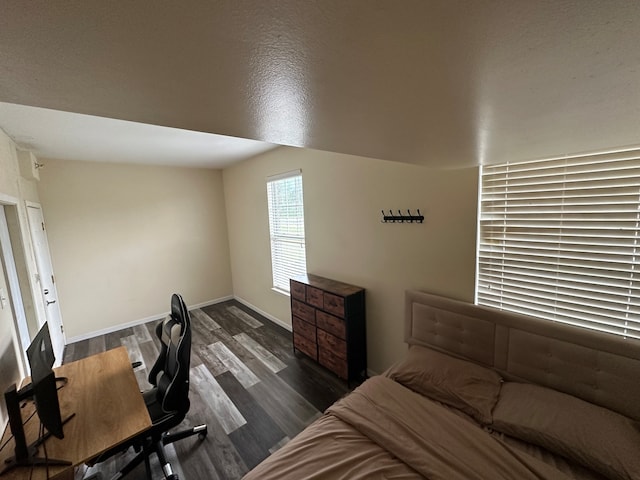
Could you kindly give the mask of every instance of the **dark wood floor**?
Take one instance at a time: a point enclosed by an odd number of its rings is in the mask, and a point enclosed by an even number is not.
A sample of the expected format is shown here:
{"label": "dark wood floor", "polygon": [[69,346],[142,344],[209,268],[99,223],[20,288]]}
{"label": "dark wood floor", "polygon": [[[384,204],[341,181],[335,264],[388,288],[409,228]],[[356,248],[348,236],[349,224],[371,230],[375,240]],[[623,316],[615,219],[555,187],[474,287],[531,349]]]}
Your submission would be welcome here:
{"label": "dark wood floor", "polygon": [[[229,301],[190,311],[193,333],[190,381],[191,408],[182,426],[207,424],[209,433],[206,439],[188,438],[166,447],[173,469],[184,479],[239,479],[248,471],[292,438],[316,418],[330,405],[348,391],[345,383],[307,358],[292,353],[291,333],[236,301]],[[159,342],[154,333],[156,321],[68,345],[65,352],[65,363],[122,345],[126,346],[132,361],[141,361],[142,365],[135,370],[141,389],[148,389],[147,374],[157,355]],[[76,478],[86,478],[99,471],[107,479],[133,455],[132,451],[91,468],[81,469]],[[144,466],[140,465],[128,478],[144,479]],[[157,459],[153,455],[154,478],[162,478]]]}

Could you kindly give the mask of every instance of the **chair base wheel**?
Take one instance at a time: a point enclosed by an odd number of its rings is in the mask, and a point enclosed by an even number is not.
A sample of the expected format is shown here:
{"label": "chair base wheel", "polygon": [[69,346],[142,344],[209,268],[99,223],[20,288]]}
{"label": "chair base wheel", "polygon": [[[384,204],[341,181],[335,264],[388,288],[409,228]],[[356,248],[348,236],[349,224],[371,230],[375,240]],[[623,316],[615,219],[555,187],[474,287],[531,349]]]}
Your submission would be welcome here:
{"label": "chair base wheel", "polygon": [[203,441],[206,437],[208,432],[208,426],[205,424],[194,428],[194,433],[197,432],[198,438]]}

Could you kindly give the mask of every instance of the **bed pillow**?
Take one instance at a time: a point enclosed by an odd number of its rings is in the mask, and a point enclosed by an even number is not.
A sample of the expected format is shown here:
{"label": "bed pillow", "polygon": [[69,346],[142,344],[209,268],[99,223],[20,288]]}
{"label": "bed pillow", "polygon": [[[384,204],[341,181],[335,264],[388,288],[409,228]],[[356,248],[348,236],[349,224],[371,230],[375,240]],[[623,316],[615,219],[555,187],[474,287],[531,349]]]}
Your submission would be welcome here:
{"label": "bed pillow", "polygon": [[479,422],[485,424],[491,423],[492,418],[491,412],[497,400],[502,380],[498,373],[488,368],[423,347],[412,344],[404,360],[392,367],[388,373],[389,377],[414,391],[460,410],[469,415]]}
{"label": "bed pillow", "polygon": [[569,395],[539,386],[528,384],[505,382],[502,387],[498,401],[493,411],[493,429],[528,442],[535,444],[573,460],[612,479],[623,480],[637,479],[640,471],[640,430],[637,423],[624,416]]}

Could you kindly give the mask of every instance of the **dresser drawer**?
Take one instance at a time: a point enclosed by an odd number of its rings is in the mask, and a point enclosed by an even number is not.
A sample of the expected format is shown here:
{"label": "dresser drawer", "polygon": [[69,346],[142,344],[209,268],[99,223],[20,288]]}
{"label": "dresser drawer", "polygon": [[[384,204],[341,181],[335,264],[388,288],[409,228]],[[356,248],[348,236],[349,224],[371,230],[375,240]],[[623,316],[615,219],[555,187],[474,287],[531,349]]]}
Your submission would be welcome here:
{"label": "dresser drawer", "polygon": [[317,352],[317,348],[316,343],[298,334],[294,333],[293,335],[294,347],[307,355],[313,359],[317,361],[318,357]]}
{"label": "dresser drawer", "polygon": [[292,320],[293,332],[304,337],[308,339],[314,343],[316,343],[316,330],[315,326],[293,315]]}
{"label": "dresser drawer", "polygon": [[317,288],[312,287],[307,285],[306,292],[306,299],[307,303],[319,308],[323,308],[324,304],[323,295],[323,291]]}
{"label": "dresser drawer", "polygon": [[291,296],[294,298],[304,301],[305,301],[305,285],[301,283],[291,280],[290,283]]}
{"label": "dresser drawer", "polygon": [[323,299],[323,308],[324,310],[340,317],[344,317],[344,298],[339,296],[324,292]]}
{"label": "dresser drawer", "polygon": [[342,339],[346,339],[346,330],[345,321],[342,319],[329,314],[322,311],[316,311],[316,325],[320,328]]}
{"label": "dresser drawer", "polygon": [[299,301],[292,299],[291,310],[292,308],[292,314],[306,321],[315,325],[315,309],[312,307]]}
{"label": "dresser drawer", "polygon": [[344,359],[346,359],[346,354],[347,350],[345,341],[321,329],[317,331],[317,339],[318,347],[320,350],[324,350],[331,351],[335,355]]}
{"label": "dresser drawer", "polygon": [[348,371],[347,362],[343,359],[334,355],[331,351],[319,349],[319,356],[318,360],[320,364],[332,371],[341,378],[346,379],[348,378]]}

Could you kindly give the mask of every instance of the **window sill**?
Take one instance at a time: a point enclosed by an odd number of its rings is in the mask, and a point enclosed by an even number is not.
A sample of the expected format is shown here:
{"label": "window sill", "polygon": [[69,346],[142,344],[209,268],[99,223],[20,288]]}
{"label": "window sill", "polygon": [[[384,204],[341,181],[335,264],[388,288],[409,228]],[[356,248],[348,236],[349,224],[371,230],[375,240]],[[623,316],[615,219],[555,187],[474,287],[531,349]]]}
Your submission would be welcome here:
{"label": "window sill", "polygon": [[276,287],[272,287],[271,290],[278,293],[288,297],[290,297],[290,292]]}

